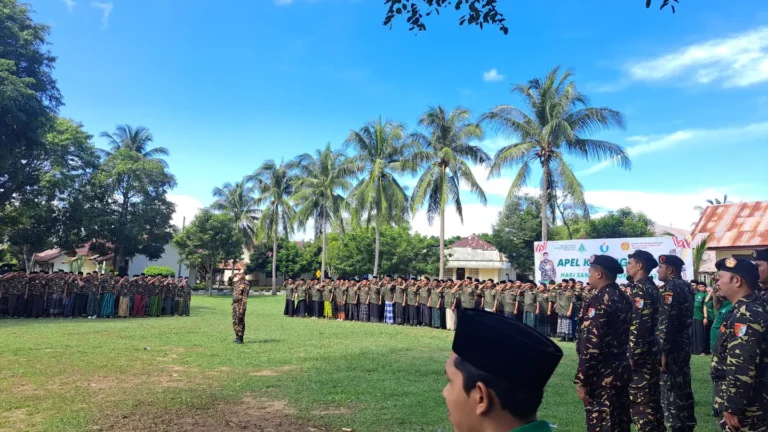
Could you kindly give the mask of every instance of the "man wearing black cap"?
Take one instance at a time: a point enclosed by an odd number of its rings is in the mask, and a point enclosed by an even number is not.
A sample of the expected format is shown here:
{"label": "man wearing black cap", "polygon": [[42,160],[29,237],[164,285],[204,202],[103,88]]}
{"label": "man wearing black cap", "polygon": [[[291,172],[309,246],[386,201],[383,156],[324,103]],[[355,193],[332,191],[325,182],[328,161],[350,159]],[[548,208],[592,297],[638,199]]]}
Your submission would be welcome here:
{"label": "man wearing black cap", "polygon": [[657,260],[648,251],[638,250],[630,254],[626,270],[629,279],[633,281],[630,286],[630,296],[633,302],[629,338],[629,356],[632,373],[632,381],[629,389],[632,417],[637,432],[652,431],[663,431],[665,427],[661,403],[660,374],[655,332],[658,324],[659,304],[659,292],[657,286],[649,276],[650,272],[658,266]]}
{"label": "man wearing black cap", "polygon": [[[453,343],[452,353],[446,363],[445,370],[448,381],[442,393],[448,409],[448,417],[456,432],[550,432],[549,422],[537,419],[536,413],[543,397],[544,388],[563,356],[562,350],[552,341],[528,327],[512,319],[482,310],[465,309],[461,311]],[[509,343],[499,344],[500,339]]]}
{"label": "man wearing black cap", "polygon": [[607,255],[593,255],[590,259],[589,279],[596,292],[589,302],[587,311],[582,324],[583,337],[580,343],[578,369],[574,380],[579,398],[584,402],[587,432],[608,431],[629,431],[631,422],[629,392],[631,377],[630,363],[627,354],[632,305],[628,296],[621,291],[616,283],[617,275],[623,273],[624,269],[616,259]]}
{"label": "man wearing black cap", "polygon": [[729,318],[722,326],[715,345],[712,363],[712,375],[715,386],[715,397],[714,408],[722,417],[721,426],[726,430],[753,431],[765,431],[768,424],[768,396],[766,392],[768,381],[768,338],[765,333],[768,328],[768,318],[763,301],[755,291],[758,286],[759,271],[755,265],[749,261],[730,257],[718,261],[715,266],[719,272],[719,287],[724,296],[735,305]]}
{"label": "man wearing black cap", "polygon": [[665,420],[665,425],[674,431],[692,431],[696,424],[694,409],[694,397],[691,384],[690,362],[692,338],[691,333],[693,313],[693,292],[690,284],[681,278],[681,272],[684,264],[682,259],[674,255],[659,255],[658,279],[665,284],[660,287],[661,297],[657,337],[661,358],[661,380],[662,404]]}
{"label": "man wearing black cap", "polygon": [[754,262],[758,269],[759,273],[759,285],[760,283],[759,292],[764,299],[768,304],[768,249],[762,249],[753,251],[753,258]]}

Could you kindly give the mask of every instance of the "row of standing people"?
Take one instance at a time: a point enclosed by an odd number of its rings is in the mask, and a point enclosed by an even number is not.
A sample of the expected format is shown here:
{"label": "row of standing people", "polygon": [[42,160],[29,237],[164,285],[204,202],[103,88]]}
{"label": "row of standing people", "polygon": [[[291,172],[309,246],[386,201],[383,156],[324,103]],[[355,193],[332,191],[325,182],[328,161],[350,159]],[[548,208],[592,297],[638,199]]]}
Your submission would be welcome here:
{"label": "row of standing people", "polygon": [[96,271],[86,274],[60,271],[54,273],[32,272],[28,274],[23,271],[8,273],[0,277],[0,317],[23,318],[60,317],[75,318],[80,317],[92,319],[113,317],[179,315],[189,315],[191,293],[188,278],[178,278],[159,276],[134,275],[131,280],[126,276],[117,276],[111,273],[101,275]]}

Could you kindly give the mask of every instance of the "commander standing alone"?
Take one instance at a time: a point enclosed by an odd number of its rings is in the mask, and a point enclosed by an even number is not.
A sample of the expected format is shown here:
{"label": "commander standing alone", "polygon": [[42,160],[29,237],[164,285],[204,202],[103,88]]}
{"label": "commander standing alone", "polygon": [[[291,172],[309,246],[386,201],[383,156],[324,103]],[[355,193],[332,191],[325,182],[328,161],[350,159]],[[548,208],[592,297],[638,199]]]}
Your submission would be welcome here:
{"label": "commander standing alone", "polygon": [[232,294],[232,308],[233,329],[235,333],[235,339],[233,342],[238,344],[242,344],[245,330],[245,317],[250,285],[245,279],[245,275],[243,273],[239,273],[234,276]]}

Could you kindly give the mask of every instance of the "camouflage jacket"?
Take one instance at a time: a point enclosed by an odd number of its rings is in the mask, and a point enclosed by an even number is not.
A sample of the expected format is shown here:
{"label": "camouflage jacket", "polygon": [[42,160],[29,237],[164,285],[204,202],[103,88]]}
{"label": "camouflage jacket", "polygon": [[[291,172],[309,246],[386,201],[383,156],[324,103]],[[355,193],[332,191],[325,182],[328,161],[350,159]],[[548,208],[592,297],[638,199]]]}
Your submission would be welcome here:
{"label": "camouflage jacket", "polygon": [[657,352],[656,331],[658,325],[659,309],[659,292],[658,288],[650,277],[646,277],[633,283],[631,287],[631,296],[633,304],[631,319],[629,338],[629,351],[630,359],[634,359],[655,357]]}
{"label": "camouflage jacket", "polygon": [[660,353],[686,352],[691,350],[692,337],[690,332],[692,325],[694,295],[689,283],[680,279],[670,279],[660,289],[660,302],[659,321],[657,329],[657,335]]}
{"label": "camouflage jacket", "polygon": [[579,342],[579,359],[577,371],[574,381],[576,385],[591,387],[598,385],[606,378],[602,374],[606,369],[603,365],[615,365],[628,362],[627,354],[632,305],[631,301],[627,295],[621,291],[616,283],[611,283],[598,290],[589,300],[583,320],[581,329],[583,337]]}
{"label": "camouflage jacket", "polygon": [[715,384],[715,405],[717,409],[739,416],[749,417],[754,416],[764,416],[768,411],[768,334],[768,313],[758,293],[751,293],[738,300],[728,318],[720,328],[713,352],[711,373]]}
{"label": "camouflage jacket", "polygon": [[244,280],[239,282],[234,285],[232,291],[232,295],[233,303],[247,303],[247,301],[250,285],[248,282]]}

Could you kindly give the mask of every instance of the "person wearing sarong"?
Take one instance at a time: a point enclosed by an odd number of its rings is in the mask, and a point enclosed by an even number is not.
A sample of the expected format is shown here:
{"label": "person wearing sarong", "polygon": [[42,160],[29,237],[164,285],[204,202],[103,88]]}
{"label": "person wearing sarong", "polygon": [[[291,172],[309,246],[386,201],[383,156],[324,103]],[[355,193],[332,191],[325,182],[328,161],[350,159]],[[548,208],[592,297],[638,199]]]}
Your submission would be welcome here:
{"label": "person wearing sarong", "polygon": [[164,299],[163,294],[163,286],[164,282],[162,276],[158,276],[154,278],[152,283],[153,287],[153,296],[155,300],[155,306],[152,312],[152,317],[158,317],[162,315],[163,309],[163,303]]}
{"label": "person wearing sarong", "polygon": [[72,314],[73,317],[87,317],[87,302],[88,296],[86,284],[84,281],[85,277],[83,272],[78,272],[76,279],[77,283],[75,287],[75,297],[74,299],[75,303]]}
{"label": "person wearing sarong", "polygon": [[99,316],[107,318],[111,318],[114,314],[115,296],[116,287],[115,286],[115,276],[112,274],[105,274],[100,277],[99,282],[99,286],[101,294],[101,306]]}
{"label": "person wearing sarong", "polygon": [[133,294],[133,287],[129,280],[127,276],[123,276],[119,282],[117,288],[119,300],[119,304],[117,314],[118,317],[125,318],[129,316],[131,297]]}
{"label": "person wearing sarong", "polygon": [[557,294],[556,299],[558,318],[558,325],[557,336],[562,341],[573,341],[573,331],[571,317],[573,310],[573,291],[568,284],[568,280],[562,280],[565,285]]}
{"label": "person wearing sarong", "polygon": [[313,278],[309,283],[308,291],[308,295],[309,299],[308,302],[310,311],[311,319],[318,319],[322,314],[322,303],[321,296],[322,294],[320,290],[319,281],[317,278]]}
{"label": "person wearing sarong", "polygon": [[394,306],[394,293],[395,283],[391,280],[391,276],[387,275],[384,280],[381,287],[381,292],[382,298],[384,305],[384,310],[383,319],[384,323],[391,325],[395,323]]}
{"label": "person wearing sarong", "polygon": [[162,287],[162,310],[161,314],[165,316],[173,316],[175,313],[174,305],[175,301],[175,289],[176,289],[173,277],[169,276],[163,281],[161,281]]}
{"label": "person wearing sarong", "polygon": [[524,317],[523,322],[530,327],[535,328],[536,311],[537,301],[537,295],[534,288],[533,284],[531,282],[527,282],[523,285],[525,286],[525,291],[523,297]]}
{"label": "person wearing sarong", "polygon": [[331,280],[326,280],[323,284],[322,298],[323,304],[323,317],[326,319],[333,319],[333,309],[331,301],[333,294],[333,286]]}
{"label": "person wearing sarong", "polygon": [[336,320],[341,321],[346,320],[346,299],[347,291],[346,280],[342,278],[338,278],[334,286],[333,299],[336,309]]}
{"label": "person wearing sarong", "polygon": [[299,318],[304,318],[307,312],[306,293],[306,281],[303,277],[295,286],[294,296],[294,300],[296,305],[295,312],[295,316]]}
{"label": "person wearing sarong", "polygon": [[549,336],[550,332],[550,327],[549,316],[551,309],[551,304],[549,301],[549,296],[547,293],[547,288],[545,284],[541,283],[538,288],[536,319],[536,330],[545,336]]}
{"label": "person wearing sarong", "polygon": [[375,323],[379,323],[382,321],[380,305],[381,305],[381,286],[378,277],[374,276],[372,281],[370,285],[369,307],[370,313],[370,322]]}
{"label": "person wearing sarong", "polygon": [[190,316],[191,312],[191,299],[192,287],[189,282],[188,277],[185,277],[183,288],[184,293],[183,302],[183,308],[184,313],[182,315],[186,316]]}
{"label": "person wearing sarong", "polygon": [[349,280],[347,284],[346,305],[346,317],[345,317],[347,321],[358,321],[358,313],[357,300],[358,294],[357,290],[358,282],[354,280]]}
{"label": "person wearing sarong", "polygon": [[33,272],[28,276],[27,289],[27,304],[28,308],[27,312],[27,316],[31,318],[40,318],[43,314],[45,287],[43,277],[43,275],[38,272]]}
{"label": "person wearing sarong", "polygon": [[295,307],[293,298],[294,290],[294,285],[293,279],[289,278],[284,283],[285,304],[284,309],[284,316],[291,317],[294,315],[294,311]]}
{"label": "person wearing sarong", "polygon": [[433,281],[435,285],[432,290],[427,304],[427,308],[431,311],[431,327],[440,329],[441,325],[441,314],[440,312],[443,300],[442,290],[443,291],[442,286],[437,285],[440,281]]}
{"label": "person wearing sarong", "polygon": [[99,313],[99,277],[98,272],[95,271],[90,274],[86,275],[84,279],[84,287],[87,298],[86,310],[86,314],[89,319],[95,319]]}
{"label": "person wearing sarong", "polygon": [[359,287],[358,303],[359,313],[359,321],[364,322],[370,322],[370,287],[368,279],[363,279]]}
{"label": "person wearing sarong", "polygon": [[182,306],[184,292],[184,288],[185,282],[183,278],[179,277],[175,283],[175,308],[177,315],[181,316],[183,315]]}
{"label": "person wearing sarong", "polygon": [[61,295],[63,291],[61,280],[61,276],[63,275],[63,269],[59,272],[53,273],[46,276],[46,289],[45,308],[46,314],[52,317],[57,317],[61,312]]}

